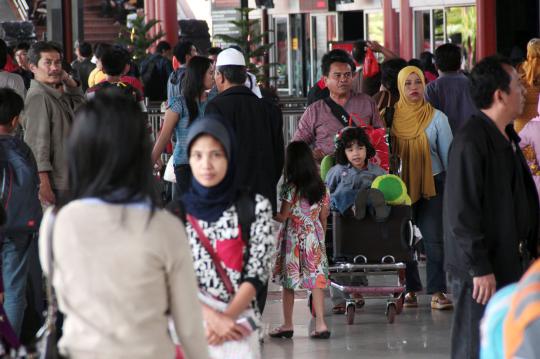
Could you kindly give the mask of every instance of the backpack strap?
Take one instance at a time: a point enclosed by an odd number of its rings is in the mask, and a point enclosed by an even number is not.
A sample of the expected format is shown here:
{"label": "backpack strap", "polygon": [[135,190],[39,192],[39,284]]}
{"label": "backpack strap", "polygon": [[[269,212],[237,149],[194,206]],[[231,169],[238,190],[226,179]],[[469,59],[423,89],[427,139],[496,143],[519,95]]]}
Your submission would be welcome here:
{"label": "backpack strap", "polygon": [[246,190],[241,190],[235,202],[235,206],[237,211],[239,224],[242,234],[242,238],[245,243],[249,244],[251,228],[252,223],[255,222],[255,203],[254,196]]}

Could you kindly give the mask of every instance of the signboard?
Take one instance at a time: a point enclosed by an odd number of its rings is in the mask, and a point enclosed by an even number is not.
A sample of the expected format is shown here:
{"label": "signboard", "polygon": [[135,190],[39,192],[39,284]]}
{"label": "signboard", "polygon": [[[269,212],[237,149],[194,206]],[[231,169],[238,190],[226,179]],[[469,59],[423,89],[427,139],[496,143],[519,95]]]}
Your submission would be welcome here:
{"label": "signboard", "polygon": [[299,3],[300,7],[300,11],[310,12],[313,11],[334,11],[335,9],[335,0],[301,0]]}
{"label": "signboard", "polygon": [[242,5],[240,0],[212,0],[211,5],[211,7],[212,11],[216,10],[225,9],[231,9],[238,8]]}
{"label": "signboard", "polygon": [[[212,22],[212,36],[220,34],[224,34],[232,36],[238,36],[239,32],[235,25],[229,22],[239,20],[239,13],[235,9],[241,6],[241,0],[212,0],[211,6]],[[218,45],[224,47],[231,45],[223,42],[220,40],[215,40],[218,42],[214,45]]]}

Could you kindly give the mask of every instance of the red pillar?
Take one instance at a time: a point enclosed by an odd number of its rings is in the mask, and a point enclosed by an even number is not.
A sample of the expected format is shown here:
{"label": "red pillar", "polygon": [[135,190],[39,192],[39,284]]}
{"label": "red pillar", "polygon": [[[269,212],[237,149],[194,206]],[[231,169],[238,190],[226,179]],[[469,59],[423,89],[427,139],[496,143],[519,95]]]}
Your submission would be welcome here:
{"label": "red pillar", "polygon": [[409,0],[400,0],[400,56],[407,60],[411,59],[413,56],[413,25],[412,10],[409,4]]}
{"label": "red pillar", "polygon": [[63,27],[63,44],[64,56],[67,62],[67,63],[71,63],[73,59],[73,47],[74,43],[73,39],[72,20],[72,13],[71,0],[62,0],[62,11],[63,19],[62,23]]}
{"label": "red pillar", "polygon": [[383,0],[383,12],[384,34],[384,46],[395,53],[399,52],[399,38],[398,19],[396,11],[392,7],[392,0]]}
{"label": "red pillar", "polygon": [[169,0],[169,1],[159,1],[161,25],[165,34],[165,40],[173,47],[175,46],[178,40],[178,31],[177,6],[176,1]]}
{"label": "red pillar", "polygon": [[[145,18],[146,22],[147,22],[152,19],[155,19],[156,17],[155,6],[154,0],[146,0],[144,1],[145,11]],[[153,28],[150,32],[150,34],[153,34]]]}
{"label": "red pillar", "polygon": [[476,46],[477,52],[476,59],[478,61],[485,57],[495,54],[497,52],[496,33],[496,0],[476,0],[477,26],[477,42]]}

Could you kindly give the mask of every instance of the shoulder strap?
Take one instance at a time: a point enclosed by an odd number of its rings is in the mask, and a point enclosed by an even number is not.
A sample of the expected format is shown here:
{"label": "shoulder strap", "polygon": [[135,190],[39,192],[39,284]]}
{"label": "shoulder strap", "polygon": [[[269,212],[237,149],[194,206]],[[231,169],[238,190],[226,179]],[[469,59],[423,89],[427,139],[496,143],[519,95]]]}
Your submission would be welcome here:
{"label": "shoulder strap", "polygon": [[242,238],[245,243],[249,243],[251,226],[255,219],[255,203],[254,196],[247,191],[241,191],[235,203],[236,208],[238,215],[238,219],[242,236]]}
{"label": "shoulder strap", "polygon": [[203,246],[210,256],[216,268],[218,274],[222,280],[225,286],[225,288],[230,295],[234,294],[234,288],[230,279],[222,265],[218,257],[206,235],[205,235],[196,218],[188,214],[187,219],[197,234],[200,242]]}
{"label": "shoulder strap", "polygon": [[350,116],[349,115],[345,109],[334,101],[329,97],[325,97],[327,98],[324,98],[325,103],[330,107],[332,113],[341,124],[345,127],[349,126],[349,124],[348,120]]}

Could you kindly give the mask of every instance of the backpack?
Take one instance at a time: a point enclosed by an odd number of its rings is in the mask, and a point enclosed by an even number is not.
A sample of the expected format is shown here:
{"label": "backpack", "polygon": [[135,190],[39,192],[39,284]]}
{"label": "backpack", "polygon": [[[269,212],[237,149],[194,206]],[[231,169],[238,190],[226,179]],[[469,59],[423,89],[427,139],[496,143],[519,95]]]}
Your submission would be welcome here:
{"label": "backpack", "polygon": [[481,338],[480,355],[480,359],[497,359],[504,358],[503,335],[503,328],[505,319],[507,316],[512,297],[516,291],[517,284],[515,283],[498,290],[488,303],[480,327]]}
{"label": "backpack", "polygon": [[538,358],[540,349],[537,338],[540,338],[540,262],[538,259],[523,276],[516,286],[516,290],[511,299],[508,308],[508,312],[503,327],[504,358]]}
{"label": "backpack", "polygon": [[96,84],[93,88],[95,93],[109,89],[113,88],[120,89],[122,93],[126,95],[127,97],[131,97],[135,102],[140,102],[141,98],[140,92],[136,88],[129,84],[123,82],[119,82],[113,83],[106,81]]}
{"label": "backpack", "polygon": [[480,359],[515,358],[536,358],[538,353],[533,351],[538,349],[536,342],[530,343],[539,337],[538,328],[540,321],[540,261],[536,261],[531,268],[527,271],[519,282],[511,284],[497,291],[487,305],[481,324],[481,338]]}
{"label": "backpack", "polygon": [[6,224],[1,228],[0,232],[8,236],[20,234],[27,234],[37,232],[41,221],[42,213],[42,208],[39,199],[39,178],[36,164],[31,151],[29,147],[21,141],[15,138],[9,138],[0,140],[0,201],[6,213]]}
{"label": "backpack", "polygon": [[[255,211],[255,200],[253,195],[249,191],[241,190],[237,198],[234,203],[238,216],[238,221],[241,228],[243,241],[244,240],[248,245],[250,236],[250,230],[252,223],[256,220]],[[181,220],[185,225],[187,221],[185,209],[182,202],[172,200],[165,208]]]}
{"label": "backpack", "polygon": [[167,96],[166,88],[168,80],[168,75],[164,68],[158,64],[159,58],[154,56],[149,59],[145,67],[141,66],[141,78],[147,97],[152,101],[162,101],[166,100]]}

